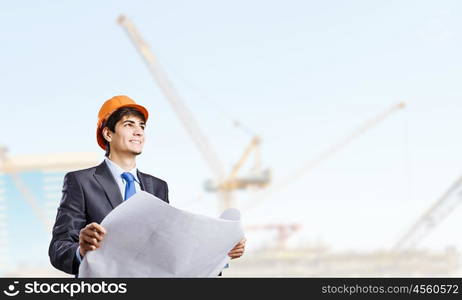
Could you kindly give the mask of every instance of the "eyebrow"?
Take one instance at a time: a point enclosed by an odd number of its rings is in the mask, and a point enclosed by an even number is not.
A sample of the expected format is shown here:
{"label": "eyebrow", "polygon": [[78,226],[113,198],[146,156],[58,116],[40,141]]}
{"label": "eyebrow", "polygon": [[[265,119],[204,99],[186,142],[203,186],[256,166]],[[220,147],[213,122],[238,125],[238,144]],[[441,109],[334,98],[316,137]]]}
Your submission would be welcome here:
{"label": "eyebrow", "polygon": [[[123,121],[124,124],[128,122],[129,123],[136,124],[136,122],[132,120],[127,120]],[[147,124],[146,123],[142,121],[138,124],[143,125]]]}

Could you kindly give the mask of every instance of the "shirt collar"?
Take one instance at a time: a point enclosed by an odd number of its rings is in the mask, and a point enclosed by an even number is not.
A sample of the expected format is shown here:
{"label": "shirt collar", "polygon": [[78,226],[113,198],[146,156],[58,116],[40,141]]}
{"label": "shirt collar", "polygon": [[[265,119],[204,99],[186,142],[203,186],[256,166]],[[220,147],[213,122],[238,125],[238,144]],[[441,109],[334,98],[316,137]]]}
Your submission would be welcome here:
{"label": "shirt collar", "polygon": [[[107,157],[105,157],[106,164],[107,164],[111,172],[116,179],[122,179],[121,174],[127,171],[124,170],[118,165]],[[140,185],[140,182],[138,178],[137,170],[136,165],[134,168],[128,171],[129,172],[134,176],[136,183],[137,181]]]}

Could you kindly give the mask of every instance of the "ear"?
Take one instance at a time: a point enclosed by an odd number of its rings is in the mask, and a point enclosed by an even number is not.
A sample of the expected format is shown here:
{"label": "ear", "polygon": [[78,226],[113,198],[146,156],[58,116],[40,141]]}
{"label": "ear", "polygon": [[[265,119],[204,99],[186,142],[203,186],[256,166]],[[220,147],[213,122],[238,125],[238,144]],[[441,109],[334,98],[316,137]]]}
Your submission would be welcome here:
{"label": "ear", "polygon": [[103,138],[109,142],[113,141],[112,140],[112,133],[109,129],[108,127],[104,127],[102,131]]}

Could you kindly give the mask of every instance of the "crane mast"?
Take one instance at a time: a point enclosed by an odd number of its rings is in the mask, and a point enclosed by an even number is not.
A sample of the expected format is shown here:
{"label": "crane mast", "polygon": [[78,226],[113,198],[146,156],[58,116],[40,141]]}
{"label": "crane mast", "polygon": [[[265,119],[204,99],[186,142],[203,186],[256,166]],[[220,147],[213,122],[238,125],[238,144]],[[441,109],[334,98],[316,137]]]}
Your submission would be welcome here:
{"label": "crane mast", "polygon": [[132,22],[124,16],[120,16],[118,19],[118,23],[122,26],[139,52],[162,92],[169,102],[185,128],[200,151],[215,177],[218,182],[224,180],[225,174],[223,164],[204,135],[189,109],[185,105],[166,74],[162,69],[155,56],[151,50],[148,44],[144,41]]}

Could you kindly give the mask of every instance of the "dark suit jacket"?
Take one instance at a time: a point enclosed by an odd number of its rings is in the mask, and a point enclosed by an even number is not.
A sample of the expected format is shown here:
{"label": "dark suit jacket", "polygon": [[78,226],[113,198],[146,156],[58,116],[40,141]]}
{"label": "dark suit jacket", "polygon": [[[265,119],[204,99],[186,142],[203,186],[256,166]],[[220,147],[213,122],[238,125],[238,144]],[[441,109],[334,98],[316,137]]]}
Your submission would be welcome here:
{"label": "dark suit jacket", "polygon": [[[76,251],[79,245],[79,236],[80,230],[88,224],[95,222],[99,224],[110,211],[120,204],[123,200],[120,190],[111,172],[104,161],[100,165],[87,169],[67,173],[65,176],[62,193],[62,197],[53,229],[53,234],[49,249],[49,254],[50,260],[53,266],[62,271],[71,274],[78,274],[79,262],[76,256]],[[153,176],[138,171],[138,176],[142,190],[150,193],[168,203],[168,187],[166,182]]]}

